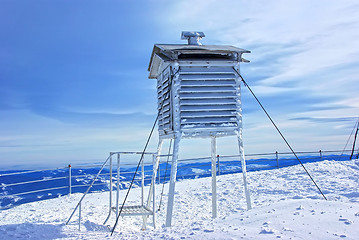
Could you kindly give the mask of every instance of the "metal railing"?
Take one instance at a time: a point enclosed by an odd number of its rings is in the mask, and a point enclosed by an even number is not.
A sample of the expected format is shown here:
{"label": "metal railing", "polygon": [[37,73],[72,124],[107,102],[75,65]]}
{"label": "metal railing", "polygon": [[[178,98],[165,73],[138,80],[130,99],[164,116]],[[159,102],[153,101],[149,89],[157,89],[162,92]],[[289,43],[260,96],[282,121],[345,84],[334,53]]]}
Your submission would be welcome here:
{"label": "metal railing", "polygon": [[[68,165],[67,167],[38,170],[23,171],[0,174],[0,209],[4,209],[16,205],[27,202],[50,198],[61,195],[71,194],[75,192],[79,192],[83,193],[97,174],[101,164],[95,164],[93,165],[74,166]],[[291,166],[299,163],[290,152],[273,153],[246,154],[247,171],[256,171]],[[211,157],[204,157],[200,158],[191,158],[178,160],[178,172],[177,179],[184,179],[210,176]],[[342,151],[319,151],[313,152],[296,152],[303,163],[317,161],[321,161],[325,159],[348,160],[350,150]],[[240,172],[239,155],[217,155],[217,174],[219,175]],[[105,191],[109,189],[110,185],[110,172],[108,164],[105,164],[103,172],[98,177],[92,186],[103,186],[94,190],[92,191]],[[165,171],[167,162],[166,159],[168,155],[161,156],[156,182],[161,183],[169,181],[170,161],[168,164],[167,174]],[[122,183],[121,188],[126,188],[126,182],[130,181],[130,177],[126,178],[126,176],[133,176],[135,164],[127,163],[123,163],[121,166]],[[152,159],[155,153],[147,153],[151,156],[147,162],[145,160],[144,179],[147,184],[151,181],[152,173]],[[39,198],[39,196],[33,196],[37,193],[47,194]],[[28,178],[28,181],[16,181],[20,178]],[[127,154],[130,152],[117,152],[111,154]],[[10,201],[20,197],[24,201]],[[112,177],[117,177],[117,172],[112,172]],[[31,174],[35,174],[34,179],[29,179]],[[4,203],[4,199],[8,200],[9,204]],[[138,182],[142,180],[138,178],[134,181]],[[55,171],[59,176],[54,177]],[[27,195],[33,195],[32,197],[26,198]],[[42,177],[38,180],[36,177]]]}

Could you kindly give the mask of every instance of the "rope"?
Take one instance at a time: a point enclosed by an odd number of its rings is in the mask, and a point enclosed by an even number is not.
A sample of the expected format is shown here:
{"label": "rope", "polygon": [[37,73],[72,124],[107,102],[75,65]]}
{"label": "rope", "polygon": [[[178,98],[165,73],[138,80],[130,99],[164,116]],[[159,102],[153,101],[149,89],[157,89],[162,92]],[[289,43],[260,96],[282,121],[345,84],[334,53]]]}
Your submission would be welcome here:
{"label": "rope", "polygon": [[160,201],[158,211],[160,211],[161,207],[162,200],[164,189],[166,177],[168,166],[169,158],[171,150],[172,140],[173,140],[171,137],[170,142],[169,149],[167,157],[165,172],[165,175],[164,175],[162,188]]}
{"label": "rope", "polygon": [[327,199],[317,184],[312,177],[303,164],[293,149],[284,136],[272,119],[257,97],[238,71],[234,68],[233,68],[238,75],[241,79],[244,84],[249,90],[256,100],[271,122],[278,132],[284,141],[303,168],[321,194],[326,201]]}
{"label": "rope", "polygon": [[356,126],[357,124],[356,129],[357,127],[356,132],[356,134],[355,132],[353,143],[352,150],[350,158],[350,160],[352,159],[355,149],[355,145],[358,133],[359,127],[359,121],[358,119]]}
{"label": "rope", "polygon": [[347,141],[341,154],[339,160],[340,161],[343,155],[350,140],[355,129],[357,124],[358,124],[359,120],[359,119],[358,117],[358,122],[355,124],[349,137]]}

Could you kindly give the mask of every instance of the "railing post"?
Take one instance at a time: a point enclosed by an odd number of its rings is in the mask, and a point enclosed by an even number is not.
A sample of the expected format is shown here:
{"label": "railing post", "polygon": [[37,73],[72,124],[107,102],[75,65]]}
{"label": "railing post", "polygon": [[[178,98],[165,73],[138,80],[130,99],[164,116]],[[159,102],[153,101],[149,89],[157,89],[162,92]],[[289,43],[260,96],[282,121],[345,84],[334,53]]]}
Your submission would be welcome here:
{"label": "railing post", "polygon": [[110,153],[109,166],[109,179],[110,177],[109,182],[110,182],[109,191],[109,210],[111,214],[112,208],[112,192],[113,188],[112,183],[113,185],[112,178],[112,155],[114,154]]}
{"label": "railing post", "polygon": [[145,172],[144,165],[144,154],[141,159],[142,163],[141,161],[141,206],[144,206],[144,181],[145,175],[144,170]]}
{"label": "railing post", "polygon": [[119,211],[119,194],[120,188],[119,190],[120,186],[120,155],[121,154],[117,153],[117,183],[116,200],[116,217],[118,217]]}
{"label": "railing post", "polygon": [[71,164],[68,165],[69,171],[69,195],[73,194],[72,193],[72,178],[71,173],[72,175],[71,170]]}
{"label": "railing post", "polygon": [[275,155],[276,153],[276,158],[277,168],[279,168],[279,163],[278,159],[279,161],[278,155],[278,151],[276,151]]}
{"label": "railing post", "polygon": [[80,232],[81,222],[81,201],[79,204],[79,218],[78,222],[79,230]]}
{"label": "railing post", "polygon": [[321,162],[323,160],[322,155],[322,151],[320,150],[319,149],[320,157]]}
{"label": "railing post", "polygon": [[221,156],[217,155],[217,163],[218,171],[218,175],[220,175],[220,157]]}

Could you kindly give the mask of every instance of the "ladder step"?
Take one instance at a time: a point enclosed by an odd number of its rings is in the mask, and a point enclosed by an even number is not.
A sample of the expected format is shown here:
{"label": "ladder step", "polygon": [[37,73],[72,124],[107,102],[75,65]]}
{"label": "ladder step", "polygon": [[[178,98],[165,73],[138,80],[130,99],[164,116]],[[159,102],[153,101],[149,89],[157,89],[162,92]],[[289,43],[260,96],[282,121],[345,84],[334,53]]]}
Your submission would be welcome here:
{"label": "ladder step", "polygon": [[[124,206],[121,213],[121,216],[146,216],[153,215],[153,212],[149,209],[144,206],[143,206],[137,205],[139,206]],[[116,207],[112,207],[112,209],[115,213],[116,211]],[[119,207],[119,211],[120,209],[122,207]]]}

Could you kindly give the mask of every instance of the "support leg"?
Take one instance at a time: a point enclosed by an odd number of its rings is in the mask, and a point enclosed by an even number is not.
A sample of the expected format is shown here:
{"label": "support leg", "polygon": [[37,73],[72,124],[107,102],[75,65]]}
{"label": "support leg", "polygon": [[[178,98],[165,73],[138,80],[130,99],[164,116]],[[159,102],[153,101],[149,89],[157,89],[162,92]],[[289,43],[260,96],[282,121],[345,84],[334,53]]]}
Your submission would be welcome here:
{"label": "support leg", "polygon": [[146,204],[146,207],[149,207],[151,201],[152,193],[152,187],[154,183],[155,185],[155,181],[157,174],[157,172],[160,160],[160,156],[162,149],[163,144],[163,140],[161,139],[159,142],[157,150],[157,154],[155,164],[153,167],[156,171],[154,178],[152,178],[150,188],[149,193]]}
{"label": "support leg", "polygon": [[[157,165],[156,160],[154,155],[153,158],[153,174],[152,179],[153,183],[152,188],[152,201],[153,207],[152,205],[153,219],[153,227],[156,228],[156,220],[155,222],[156,216],[156,209],[155,192],[155,185],[156,179],[157,167],[155,168]],[[157,155],[156,158],[159,158]]]}
{"label": "support leg", "polygon": [[[160,160],[160,156],[162,149],[163,143],[163,139],[161,139],[158,144],[157,153],[156,159],[154,164],[153,167],[155,171],[155,172],[152,177],[151,183],[147,200],[146,205],[147,208],[151,207],[150,206],[151,201],[151,197],[155,198],[154,197],[156,196],[153,195],[154,193],[153,189],[155,182],[157,171],[159,164]],[[145,216],[143,218],[143,224],[142,229],[146,229],[147,219],[149,217]],[[155,209],[152,210],[155,211]],[[153,214],[155,214],[154,212]]]}
{"label": "support leg", "polygon": [[[141,161],[142,161],[141,164],[141,206],[144,206],[144,176],[145,178],[144,171],[144,165],[145,157],[143,154]],[[145,230],[146,228],[147,217],[146,216],[142,216],[143,220],[143,223],[142,230]]]}
{"label": "support leg", "polygon": [[217,200],[216,181],[216,137],[212,136],[211,141],[211,157],[212,165],[211,163],[212,173],[212,218],[216,218],[217,216]]}
{"label": "support leg", "polygon": [[249,210],[253,207],[251,207],[251,202],[250,195],[247,182],[247,176],[245,158],[243,145],[242,136],[242,130],[240,130],[240,134],[236,137],[238,137],[239,150],[240,158],[242,169],[243,178],[245,194],[246,198],[247,205],[247,209]]}
{"label": "support leg", "polygon": [[168,199],[167,211],[166,220],[166,227],[170,227],[171,225],[173,209],[174,200],[175,186],[177,170],[177,165],[179,146],[180,140],[180,136],[175,136],[174,143],[172,160],[171,169],[170,181]]}

